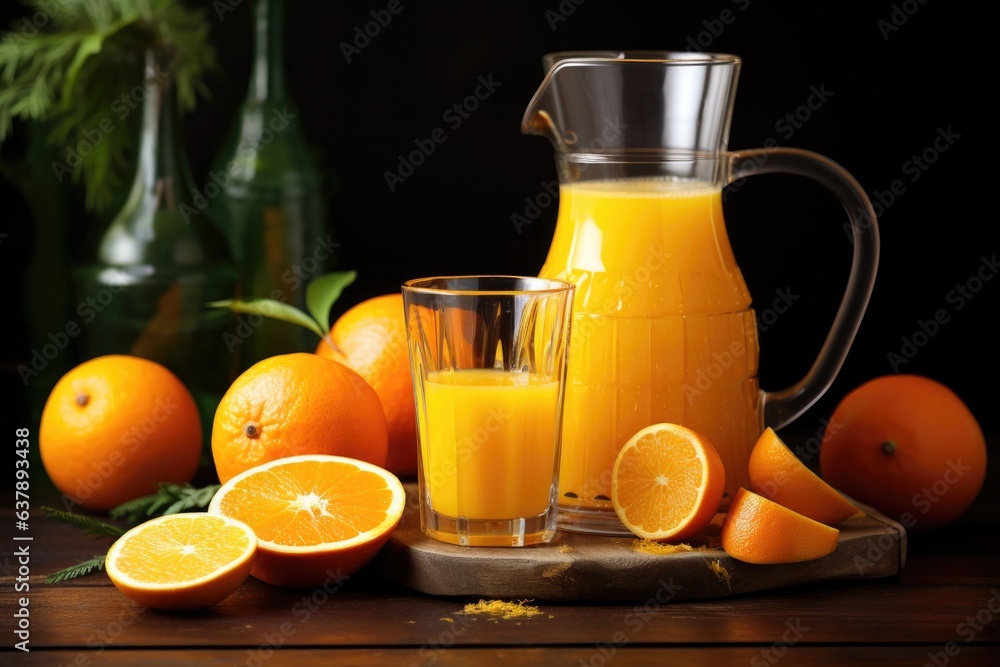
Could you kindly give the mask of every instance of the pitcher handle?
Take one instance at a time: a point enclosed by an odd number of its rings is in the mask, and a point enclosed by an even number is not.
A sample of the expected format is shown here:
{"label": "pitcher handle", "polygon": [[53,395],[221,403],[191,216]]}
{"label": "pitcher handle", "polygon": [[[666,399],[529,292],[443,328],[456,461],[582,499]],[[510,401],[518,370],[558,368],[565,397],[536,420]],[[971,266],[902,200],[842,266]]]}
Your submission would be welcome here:
{"label": "pitcher handle", "polygon": [[780,391],[764,392],[764,424],[778,430],[795,420],[818,400],[830,387],[841,369],[859,327],[870,298],[877,270],[880,243],[877,219],[869,198],[853,176],[842,167],[825,156],[806,150],[790,148],[766,148],[730,152],[727,184],[757,174],[780,173],[804,176],[818,182],[831,191],[844,207],[851,224],[853,251],[852,265],[845,292],[829,332],[812,366],[800,381]]}

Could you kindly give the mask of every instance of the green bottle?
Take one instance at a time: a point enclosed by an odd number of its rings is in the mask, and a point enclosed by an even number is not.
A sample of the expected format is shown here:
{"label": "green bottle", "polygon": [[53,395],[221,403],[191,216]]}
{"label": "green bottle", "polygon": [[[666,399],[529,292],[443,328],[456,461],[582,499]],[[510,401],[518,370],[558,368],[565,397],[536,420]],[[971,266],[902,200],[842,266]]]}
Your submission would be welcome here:
{"label": "green bottle", "polygon": [[141,107],[141,127],[133,185],[121,209],[93,241],[83,264],[74,268],[74,321],[79,325],[78,350],[81,360],[112,353],[132,354],[157,361],[174,371],[194,394],[209,404],[220,397],[236,377],[238,357],[228,349],[227,341],[235,335],[236,321],[231,311],[207,307],[208,302],[232,297],[240,292],[239,275],[223,234],[195,204],[193,182],[183,140],[175,91],[169,68],[159,67],[153,54],[147,55],[145,97]]}
{"label": "green bottle", "polygon": [[[224,147],[214,162],[211,178],[221,185],[219,194],[210,204],[226,234],[241,272],[245,299],[273,298],[305,310],[305,288],[311,277],[330,271],[337,262],[337,244],[327,220],[327,202],[323,191],[335,193],[338,183],[325,184],[308,149],[297,106],[286,91],[283,48],[284,30],[284,10],[281,0],[256,0],[254,11],[254,51],[248,93]],[[240,314],[238,322],[242,369],[275,354],[316,350],[317,337],[301,327],[268,318]]]}

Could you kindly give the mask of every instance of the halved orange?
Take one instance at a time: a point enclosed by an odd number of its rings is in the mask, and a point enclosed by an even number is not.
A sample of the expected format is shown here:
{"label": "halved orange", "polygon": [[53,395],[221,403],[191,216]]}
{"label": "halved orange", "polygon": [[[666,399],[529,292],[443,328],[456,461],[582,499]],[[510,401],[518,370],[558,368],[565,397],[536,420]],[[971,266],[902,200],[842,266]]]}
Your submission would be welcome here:
{"label": "halved orange", "polygon": [[639,430],[619,451],[612,470],[612,502],[619,520],[638,537],[658,541],[680,541],[697,534],[713,520],[724,492],[725,476],[724,465],[714,446],[706,437],[684,426],[671,423],[658,423]]}
{"label": "halved orange", "polygon": [[761,564],[790,563],[811,560],[823,557],[836,550],[840,530],[809,518],[742,487],[736,493],[723,522],[721,533],[721,544],[726,553],[734,558],[748,563]]}
{"label": "halved orange", "polygon": [[132,528],[114,542],[105,557],[105,569],[110,579],[124,595],[147,607],[168,610],[189,610],[205,608],[223,600],[235,591],[249,576],[258,543],[253,532],[245,523],[233,519],[201,512],[192,512],[157,517]]}
{"label": "halved orange", "polygon": [[243,472],[223,484],[210,503],[208,512],[247,522],[258,537],[258,549],[251,575],[274,585],[297,588],[324,586],[355,574],[374,557],[389,538],[401,519],[405,504],[405,491],[399,479],[392,473],[378,466],[357,459],[328,455],[300,455],[270,461]]}
{"label": "halved orange", "polygon": [[761,435],[752,450],[749,462],[749,477],[752,490],[785,507],[827,525],[836,525],[850,518],[865,515],[833,487],[808,468],[769,426]]}

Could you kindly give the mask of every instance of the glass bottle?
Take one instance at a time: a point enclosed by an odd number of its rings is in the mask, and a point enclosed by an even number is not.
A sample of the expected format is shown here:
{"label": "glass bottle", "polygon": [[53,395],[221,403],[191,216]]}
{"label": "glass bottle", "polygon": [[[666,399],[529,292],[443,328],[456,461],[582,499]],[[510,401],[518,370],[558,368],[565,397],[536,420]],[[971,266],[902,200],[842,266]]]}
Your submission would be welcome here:
{"label": "glass bottle", "polygon": [[[278,299],[306,311],[305,288],[311,278],[332,269],[336,262],[336,244],[329,228],[321,174],[308,150],[297,106],[286,90],[284,55],[284,8],[281,0],[256,0],[254,7],[254,41],[253,60],[248,91],[226,143],[214,162],[211,178],[222,186],[212,205],[238,262],[247,299],[266,298]],[[274,354],[315,350],[319,341],[314,334],[301,327],[276,320],[240,316],[240,328],[243,333],[241,360],[243,368]]]}
{"label": "glass bottle", "polygon": [[123,205],[97,239],[85,262],[74,269],[75,309],[73,316],[80,325],[78,351],[83,360],[110,353],[131,354],[158,361],[173,371],[197,397],[209,405],[224,393],[236,375],[239,361],[232,344],[236,329],[235,317],[226,309],[207,307],[209,301],[232,298],[240,293],[239,276],[222,233],[193,201],[193,182],[183,140],[174,86],[169,70],[160,66],[152,52],[146,58],[145,98],[141,107],[141,127],[133,185]]}

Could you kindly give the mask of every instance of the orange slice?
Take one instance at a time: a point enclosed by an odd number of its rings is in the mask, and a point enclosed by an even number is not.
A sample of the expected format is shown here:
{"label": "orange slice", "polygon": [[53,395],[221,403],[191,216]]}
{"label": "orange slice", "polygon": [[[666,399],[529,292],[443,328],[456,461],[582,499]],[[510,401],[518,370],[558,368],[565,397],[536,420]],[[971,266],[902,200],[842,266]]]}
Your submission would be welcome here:
{"label": "orange slice", "polygon": [[836,525],[850,518],[865,514],[805,465],[769,426],[761,435],[752,450],[749,462],[749,477],[752,490],[779,504],[819,522],[831,525]]}
{"label": "orange slice", "polygon": [[748,563],[761,564],[789,563],[817,559],[832,553],[836,549],[840,530],[809,518],[744,488],[740,488],[734,497],[722,526],[721,543],[724,550],[732,557]]}
{"label": "orange slice", "polygon": [[108,552],[105,561],[105,569],[110,579],[125,596],[147,607],[168,610],[189,610],[205,608],[223,600],[235,591],[249,576],[257,545],[255,534],[246,524],[232,519],[198,512],[162,516],[149,520],[131,529],[117,539]]}
{"label": "orange slice", "polygon": [[300,455],[275,460],[247,470],[224,483],[210,503],[208,512],[247,522],[258,537],[258,549],[251,575],[274,585],[297,588],[316,587],[339,583],[362,568],[377,554],[400,521],[405,505],[405,491],[399,479],[392,473],[378,466],[357,459],[328,455]]}
{"label": "orange slice", "polygon": [[658,423],[640,430],[619,451],[612,470],[612,503],[621,522],[638,537],[658,541],[680,541],[697,534],[711,522],[717,511],[724,492],[725,472],[723,463],[712,443],[702,435],[684,426],[668,423]]}

